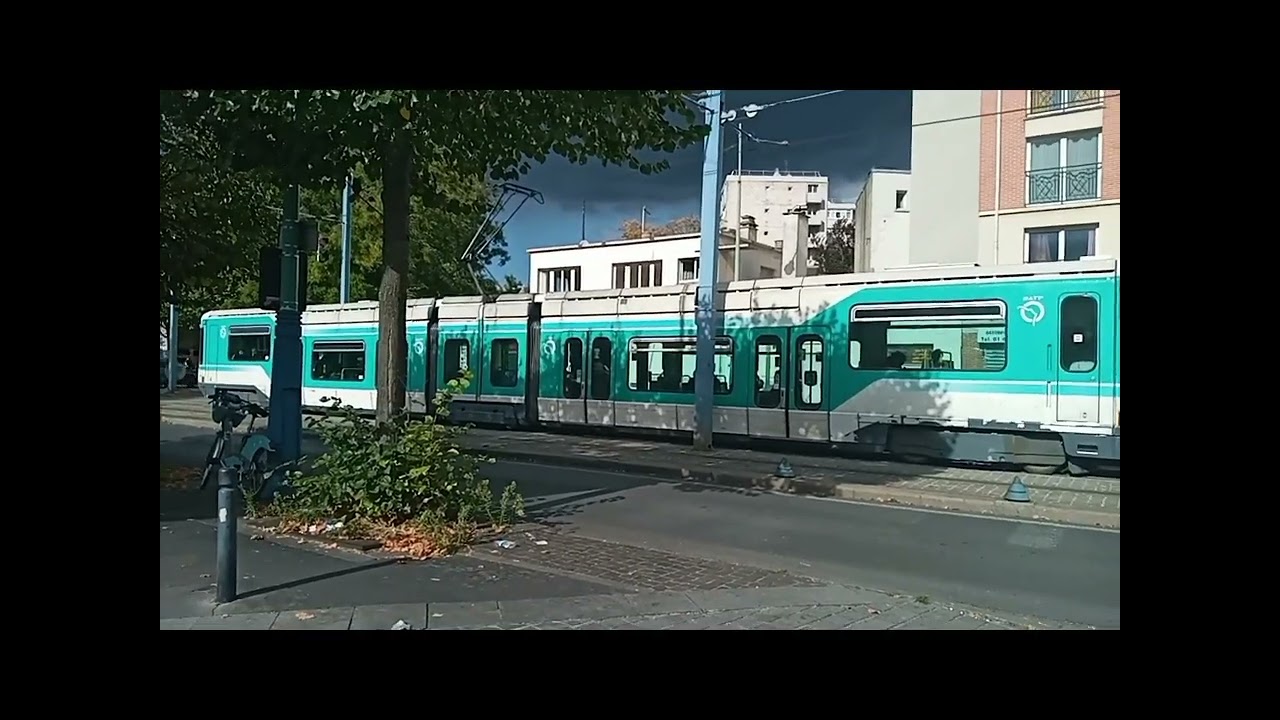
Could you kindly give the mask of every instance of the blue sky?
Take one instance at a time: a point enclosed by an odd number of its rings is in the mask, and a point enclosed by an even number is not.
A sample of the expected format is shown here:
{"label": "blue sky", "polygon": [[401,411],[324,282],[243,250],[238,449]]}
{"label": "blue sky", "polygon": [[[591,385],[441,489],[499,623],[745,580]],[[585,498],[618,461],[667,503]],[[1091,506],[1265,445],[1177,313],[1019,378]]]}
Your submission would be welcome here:
{"label": "blue sky", "polygon": [[[543,193],[546,204],[526,203],[505,228],[511,260],[504,268],[495,268],[495,275],[511,274],[527,282],[528,271],[527,248],[578,242],[581,236],[583,200],[587,203],[586,234],[589,241],[618,238],[620,225],[628,218],[639,218],[642,207],[648,206],[651,222],[662,223],[679,216],[698,214],[702,159],[701,145],[668,156],[672,167],[659,175],[645,176],[628,168],[571,165],[556,157],[535,168],[519,182]],[[911,91],[851,91],[769,109],[744,123],[744,128],[761,139],[790,141],[789,147],[747,143],[743,150],[744,170],[818,170],[831,178],[833,200],[854,200],[870,167],[909,168]],[[763,104],[819,92],[810,90],[727,90],[725,108],[740,107],[749,103]],[[725,136],[722,172],[736,167],[736,134],[730,130]]]}

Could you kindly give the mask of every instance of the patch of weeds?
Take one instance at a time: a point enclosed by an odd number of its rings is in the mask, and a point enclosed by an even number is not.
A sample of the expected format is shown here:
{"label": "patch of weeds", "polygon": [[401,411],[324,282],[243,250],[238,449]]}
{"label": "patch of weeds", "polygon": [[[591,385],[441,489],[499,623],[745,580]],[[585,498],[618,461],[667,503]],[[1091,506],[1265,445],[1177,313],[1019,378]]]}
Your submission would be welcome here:
{"label": "patch of weeds", "polygon": [[932,602],[930,597],[926,595],[919,595],[914,598],[914,601],[919,604],[924,604],[926,605]]}
{"label": "patch of weeds", "polygon": [[504,528],[524,516],[524,499],[513,483],[495,501],[488,480],[482,476],[482,468],[494,460],[465,452],[459,441],[468,428],[445,423],[452,398],[469,384],[469,375],[453,381],[435,396],[435,415],[420,421],[412,420],[405,411],[380,424],[360,417],[354,408],[335,403],[324,418],[309,419],[309,426],[323,438],[327,449],[306,473],[293,472],[272,505],[255,509],[258,514],[280,516],[279,531],[318,535],[379,540],[386,550],[420,558],[435,557],[451,553],[471,542],[481,528]]}

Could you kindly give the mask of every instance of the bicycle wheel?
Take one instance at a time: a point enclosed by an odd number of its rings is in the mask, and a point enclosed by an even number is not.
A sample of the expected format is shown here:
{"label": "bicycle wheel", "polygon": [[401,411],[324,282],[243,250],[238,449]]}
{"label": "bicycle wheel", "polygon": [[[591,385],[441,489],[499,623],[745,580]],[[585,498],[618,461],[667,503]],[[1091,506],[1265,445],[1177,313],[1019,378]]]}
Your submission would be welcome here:
{"label": "bicycle wheel", "polygon": [[259,450],[241,467],[240,480],[240,489],[247,500],[257,500],[265,488],[270,474],[267,470],[267,450]]}
{"label": "bicycle wheel", "polygon": [[220,434],[215,437],[206,458],[206,462],[200,486],[201,491],[205,488],[211,478],[222,464],[222,456],[225,445],[225,438]]}

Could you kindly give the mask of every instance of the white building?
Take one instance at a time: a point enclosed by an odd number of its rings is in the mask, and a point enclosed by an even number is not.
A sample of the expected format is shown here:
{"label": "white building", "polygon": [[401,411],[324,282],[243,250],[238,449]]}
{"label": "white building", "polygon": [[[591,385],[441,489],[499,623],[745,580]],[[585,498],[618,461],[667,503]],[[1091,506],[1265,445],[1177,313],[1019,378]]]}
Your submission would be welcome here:
{"label": "white building", "polygon": [[1010,264],[1078,259],[1091,255],[1120,256],[1120,102],[1118,90],[927,90],[912,93],[912,218],[909,258],[911,263],[947,263]]}
{"label": "white building", "polygon": [[873,272],[903,267],[913,263],[909,254],[911,222],[909,197],[912,190],[912,172],[903,170],[873,168],[868,174],[863,188],[856,202],[854,263],[857,272]]}
{"label": "white building", "polygon": [[[743,170],[741,178],[736,171],[730,171],[722,187],[721,228],[733,229],[737,218],[749,215],[756,220],[759,243],[771,245],[783,234],[786,223],[784,214],[799,207],[805,207],[809,216],[808,233],[811,237],[824,231],[830,179],[816,171],[784,171],[776,169],[772,171],[759,171]],[[739,207],[739,187],[741,187],[741,211]]]}
{"label": "white building", "polygon": [[[534,292],[584,291],[672,285],[697,281],[700,265],[700,237],[698,232],[627,240],[585,241],[576,244],[528,249],[530,286]],[[751,227],[738,250],[743,280],[778,277],[783,266],[783,250],[754,241],[754,231]],[[734,236],[722,231],[718,280],[725,283],[734,280]],[[797,233],[794,215],[790,226],[793,234]]]}
{"label": "white building", "polygon": [[844,202],[829,200],[826,204],[826,229],[832,228],[839,221],[850,222],[854,220],[857,206],[857,202]]}

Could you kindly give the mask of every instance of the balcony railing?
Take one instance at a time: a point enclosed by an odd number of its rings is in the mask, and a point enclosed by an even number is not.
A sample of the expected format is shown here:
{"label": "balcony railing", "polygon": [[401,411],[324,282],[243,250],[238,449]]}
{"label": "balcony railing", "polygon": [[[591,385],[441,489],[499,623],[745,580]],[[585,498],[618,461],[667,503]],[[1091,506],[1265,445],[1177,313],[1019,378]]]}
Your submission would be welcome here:
{"label": "balcony railing", "polygon": [[1066,202],[1096,199],[1100,198],[1099,183],[1100,163],[1028,171],[1028,205]]}
{"label": "balcony railing", "polygon": [[1050,112],[1091,105],[1101,101],[1101,90],[1031,90],[1029,113],[1035,113]]}

